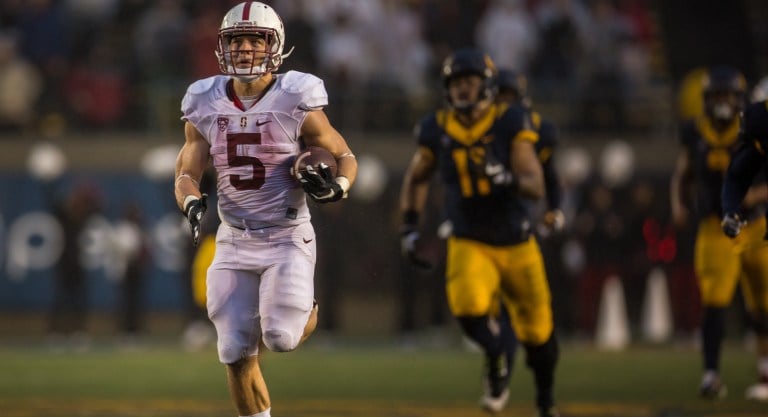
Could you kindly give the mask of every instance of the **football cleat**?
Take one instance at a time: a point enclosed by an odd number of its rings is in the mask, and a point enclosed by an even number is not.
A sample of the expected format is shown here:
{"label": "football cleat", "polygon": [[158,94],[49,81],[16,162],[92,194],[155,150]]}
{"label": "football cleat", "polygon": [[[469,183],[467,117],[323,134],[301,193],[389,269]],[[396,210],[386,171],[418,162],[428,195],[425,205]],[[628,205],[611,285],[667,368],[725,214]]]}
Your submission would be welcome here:
{"label": "football cleat", "polygon": [[487,411],[495,413],[501,411],[507,405],[509,394],[508,386],[511,375],[509,362],[507,356],[503,354],[495,359],[486,359],[486,371],[484,388],[484,392],[480,402],[481,407]]}
{"label": "football cleat", "polygon": [[490,389],[486,388],[482,397],[481,396],[480,404],[483,409],[489,412],[493,413],[497,413],[503,410],[508,402],[509,396],[509,390],[510,389],[506,388],[497,396],[492,395]]}
{"label": "football cleat", "polygon": [[749,387],[746,391],[745,395],[746,399],[760,401],[768,401],[768,382],[762,382],[762,381]]}
{"label": "football cleat", "polygon": [[727,393],[727,388],[721,381],[719,377],[715,376],[715,377],[704,380],[700,386],[699,393],[700,397],[707,399],[718,400],[726,397]]}
{"label": "football cleat", "polygon": [[545,408],[539,408],[538,411],[537,417],[560,417],[560,414],[557,409],[553,406]]}

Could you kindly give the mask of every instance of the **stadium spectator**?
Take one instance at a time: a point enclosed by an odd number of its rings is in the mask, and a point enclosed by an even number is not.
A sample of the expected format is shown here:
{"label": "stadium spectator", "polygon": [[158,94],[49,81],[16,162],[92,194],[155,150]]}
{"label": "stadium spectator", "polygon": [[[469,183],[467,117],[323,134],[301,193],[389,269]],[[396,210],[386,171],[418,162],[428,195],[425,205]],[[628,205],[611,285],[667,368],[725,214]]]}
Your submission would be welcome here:
{"label": "stadium spectator", "polygon": [[122,342],[129,346],[138,342],[145,329],[144,316],[146,305],[144,296],[147,283],[146,279],[150,258],[148,239],[143,228],[143,214],[137,201],[131,201],[124,205],[122,216],[115,226],[114,245],[116,256],[116,262],[120,270],[118,320],[118,329],[120,333]]}
{"label": "stadium spectator", "polygon": [[121,52],[111,46],[115,40],[106,33],[90,45],[86,57],[81,61],[74,64],[64,83],[65,98],[74,120],[78,125],[102,128],[112,128],[121,125],[123,117],[127,109],[129,88],[127,82],[127,77],[119,59]]}
{"label": "stadium spectator", "polygon": [[552,97],[575,97],[574,91],[577,74],[581,71],[588,42],[591,19],[588,9],[579,0],[542,0],[536,4],[533,13],[539,32],[539,47],[531,63],[530,74],[538,92],[548,100]]}
{"label": "stadium spectator", "polygon": [[14,24],[19,36],[18,41],[19,51],[24,58],[40,69],[43,79],[43,90],[46,96],[39,104],[37,111],[42,117],[49,115],[65,115],[65,107],[61,86],[69,68],[70,52],[69,39],[66,28],[66,11],[62,2],[51,0],[33,0],[26,2],[20,9]]}
{"label": "stadium spectator", "polygon": [[[230,9],[223,18],[216,52],[223,75],[197,81],[190,86],[181,102],[186,140],[177,158],[175,189],[176,203],[190,222],[193,242],[198,243],[202,219],[207,209],[206,196],[200,192],[200,180],[210,160],[218,175],[217,190],[221,223],[218,229],[215,255],[207,276],[207,311],[217,331],[219,360],[226,366],[228,384],[235,407],[241,416],[270,417],[271,402],[259,361],[262,348],[277,352],[292,351],[313,332],[317,323],[317,304],[313,302],[314,292],[313,278],[316,258],[316,239],[306,198],[321,203],[337,202],[344,197],[355,179],[357,163],[345,140],[330,123],[322,109],[329,103],[322,81],[314,75],[292,71],[282,74],[274,74],[287,56],[285,35],[282,20],[272,8],[260,2],[243,2]],[[328,167],[290,174],[289,167],[303,145],[326,148],[336,160],[336,177]],[[298,177],[304,190],[297,183]]]}
{"label": "stadium spectator", "polygon": [[619,13],[612,0],[596,0],[591,2],[591,21],[584,64],[585,68],[584,80],[581,84],[582,113],[578,121],[593,129],[611,129],[615,131],[625,127],[626,123],[625,97],[627,88],[626,75],[623,69],[623,53],[634,36],[629,20]]}
{"label": "stadium spectator", "polygon": [[90,218],[101,210],[102,202],[101,190],[91,183],[84,181],[74,185],[72,189],[56,207],[55,215],[62,226],[64,239],[62,253],[56,265],[53,299],[48,320],[48,330],[52,343],[68,345],[76,349],[87,349],[90,344],[87,319],[89,307],[87,277],[86,271],[82,261],[82,235]]}
{"label": "stadium spectator", "polygon": [[525,7],[523,0],[494,0],[486,10],[477,26],[477,45],[485,50],[494,58],[494,62],[500,67],[514,68],[522,72],[528,72],[530,62],[538,47],[539,39],[535,22]]}
{"label": "stadium spectator", "polygon": [[176,127],[177,97],[181,94],[188,79],[189,67],[187,54],[179,51],[187,52],[189,19],[179,0],[158,0],[142,13],[134,27],[133,38],[133,52],[138,70],[140,88],[142,89],[145,114],[145,119],[151,129],[164,132],[172,132]]}
{"label": "stadium spectator", "polygon": [[36,117],[35,106],[43,91],[42,77],[38,69],[19,55],[16,36],[11,33],[0,33],[0,131],[9,130],[23,131],[30,128]]}
{"label": "stadium spectator", "polygon": [[[541,417],[559,416],[554,406],[553,384],[558,348],[552,315],[550,292],[541,253],[532,231],[526,200],[543,198],[545,191],[542,169],[534,149],[539,134],[532,130],[528,111],[521,106],[500,106],[494,102],[496,70],[489,56],[476,49],[458,49],[445,60],[442,79],[448,106],[426,116],[416,128],[418,147],[405,174],[401,190],[400,207],[402,218],[402,254],[416,264],[425,264],[419,252],[419,218],[424,211],[432,177],[438,171],[444,190],[443,206],[452,225],[452,232],[447,243],[446,289],[449,307],[467,337],[479,345],[485,357],[485,384],[481,404],[487,411],[498,412],[505,408],[508,398],[515,343],[512,336],[515,332],[527,353],[526,362],[533,372],[536,389],[536,405]],[[500,296],[510,312],[515,331],[509,326],[499,326],[495,320]]]}

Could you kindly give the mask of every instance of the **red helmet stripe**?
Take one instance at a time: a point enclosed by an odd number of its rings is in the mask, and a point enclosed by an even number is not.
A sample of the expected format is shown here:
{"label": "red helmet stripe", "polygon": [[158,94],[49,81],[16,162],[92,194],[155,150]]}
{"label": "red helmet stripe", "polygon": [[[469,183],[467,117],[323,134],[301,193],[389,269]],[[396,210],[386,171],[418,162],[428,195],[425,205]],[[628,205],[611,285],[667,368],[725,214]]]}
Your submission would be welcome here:
{"label": "red helmet stripe", "polygon": [[244,5],[243,11],[242,20],[246,21],[249,20],[250,13],[252,2],[246,2]]}

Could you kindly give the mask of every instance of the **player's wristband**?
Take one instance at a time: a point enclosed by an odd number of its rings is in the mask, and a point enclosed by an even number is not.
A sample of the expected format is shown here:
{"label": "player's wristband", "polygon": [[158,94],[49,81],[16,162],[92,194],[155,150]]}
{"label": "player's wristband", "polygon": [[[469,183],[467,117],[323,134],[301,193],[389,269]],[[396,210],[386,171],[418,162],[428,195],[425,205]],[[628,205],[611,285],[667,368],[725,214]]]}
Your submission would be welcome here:
{"label": "player's wristband", "polygon": [[412,230],[417,228],[418,226],[420,214],[418,211],[411,209],[404,212],[403,211],[402,226],[401,230],[404,231],[407,229],[411,229]]}
{"label": "player's wristband", "polygon": [[192,195],[187,195],[184,200],[183,205],[183,210],[185,215],[188,213],[190,204],[197,200],[201,199],[200,198],[196,196]]}
{"label": "player's wristband", "polygon": [[341,176],[339,176],[333,179],[339,185],[343,192],[343,197],[346,198],[350,187],[350,182],[347,177]]}

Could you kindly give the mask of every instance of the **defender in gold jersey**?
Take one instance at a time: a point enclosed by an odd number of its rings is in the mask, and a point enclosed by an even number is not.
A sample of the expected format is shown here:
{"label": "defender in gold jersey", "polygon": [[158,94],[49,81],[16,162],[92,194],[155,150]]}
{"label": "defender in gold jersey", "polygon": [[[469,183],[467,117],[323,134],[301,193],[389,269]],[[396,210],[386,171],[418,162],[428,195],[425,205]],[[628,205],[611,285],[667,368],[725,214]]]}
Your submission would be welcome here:
{"label": "defender in gold jersey", "polygon": [[[717,399],[726,395],[726,389],[720,377],[720,350],[725,331],[725,311],[732,301],[737,284],[741,278],[745,300],[753,299],[753,289],[764,287],[768,276],[768,244],[761,239],[766,229],[762,212],[764,205],[757,193],[750,194],[741,202],[743,219],[749,221],[738,238],[731,240],[721,230],[720,219],[723,214],[721,195],[725,174],[739,146],[740,114],[744,106],[746,90],[746,82],[741,72],[729,67],[717,67],[710,70],[704,79],[703,100],[705,107],[703,115],[685,124],[680,132],[683,148],[671,183],[672,220],[678,225],[683,225],[689,215],[691,203],[695,204],[695,214],[698,227],[694,255],[694,266],[698,281],[704,311],[701,328],[704,371],[699,391],[701,397]],[[694,190],[695,201],[690,202],[685,198]]]}
{"label": "defender in gold jersey", "polygon": [[[424,208],[433,174],[438,173],[443,189],[445,212],[453,227],[447,250],[446,289],[450,309],[466,335],[482,347],[486,358],[486,386],[480,405],[495,413],[506,406],[511,366],[510,356],[516,333],[527,354],[527,364],[533,372],[536,386],[536,403],[540,416],[557,416],[553,396],[554,373],[558,355],[558,344],[554,334],[550,292],[541,253],[534,237],[525,199],[540,199],[545,195],[542,169],[534,149],[538,136],[532,125],[528,111],[520,106],[494,103],[495,87],[494,83],[495,69],[489,57],[476,49],[460,49],[449,56],[442,68],[448,106],[430,114],[422,120],[417,129],[418,147],[406,172],[401,191],[403,253],[413,260],[418,237],[418,217]],[[508,326],[499,326],[493,317],[498,311],[499,293],[509,309],[514,330]]]}

